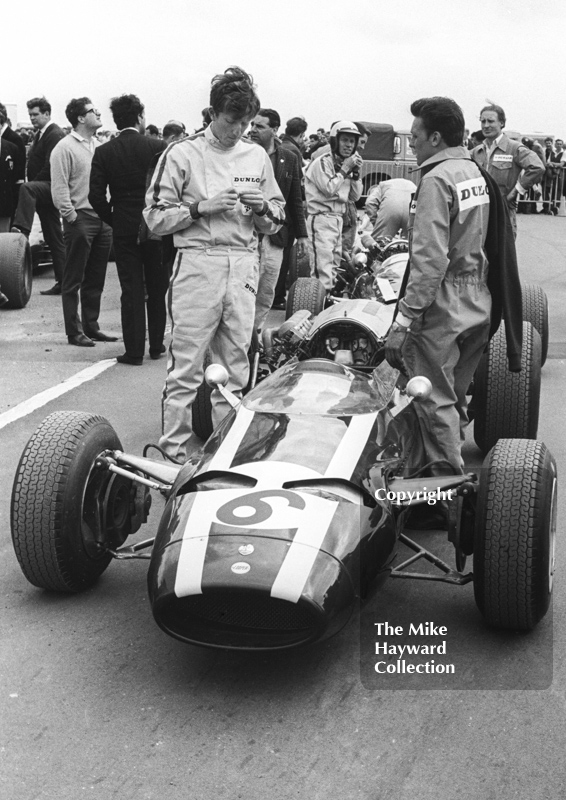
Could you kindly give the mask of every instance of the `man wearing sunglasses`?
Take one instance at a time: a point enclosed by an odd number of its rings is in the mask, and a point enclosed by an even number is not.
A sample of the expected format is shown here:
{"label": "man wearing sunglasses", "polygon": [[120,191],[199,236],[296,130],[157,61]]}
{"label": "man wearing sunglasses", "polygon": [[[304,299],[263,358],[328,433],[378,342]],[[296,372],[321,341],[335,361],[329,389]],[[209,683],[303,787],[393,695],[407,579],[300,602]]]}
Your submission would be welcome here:
{"label": "man wearing sunglasses", "polygon": [[[97,142],[95,133],[102,126],[101,115],[87,96],[70,100],[65,113],[74,130],[58,143],[51,154],[51,191],[54,204],[62,216],[66,249],[66,258],[62,281],[62,299],[65,329],[69,344],[84,347],[92,347],[96,341],[117,341],[117,337],[102,333],[98,321],[101,299],[112,240],[112,229],[99,218],[88,199],[91,164]],[[80,292],[81,315],[78,310]]]}

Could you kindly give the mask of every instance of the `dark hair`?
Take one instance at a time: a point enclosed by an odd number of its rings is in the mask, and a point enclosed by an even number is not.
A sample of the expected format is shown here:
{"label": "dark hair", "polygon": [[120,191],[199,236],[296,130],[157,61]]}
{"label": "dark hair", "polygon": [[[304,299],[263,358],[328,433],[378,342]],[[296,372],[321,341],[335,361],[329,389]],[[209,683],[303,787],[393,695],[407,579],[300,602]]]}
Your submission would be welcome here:
{"label": "dark hair", "polygon": [[87,97],[82,97],[80,98],[73,98],[68,104],[65,110],[66,117],[74,129],[78,124],[78,116],[85,116],[85,104],[93,102]]}
{"label": "dark hair", "polygon": [[175,136],[179,136],[185,133],[183,126],[174,122],[168,122],[163,128],[162,135],[164,139],[171,135]]}
{"label": "dark hair", "polygon": [[470,134],[470,138],[474,138],[476,141],[481,142],[485,140],[485,136],[481,130],[481,129],[473,132]]}
{"label": "dark hair", "polygon": [[257,114],[268,119],[269,121],[269,126],[272,128],[278,128],[281,123],[280,115],[274,109],[264,108],[260,108]]}
{"label": "dark hair", "polygon": [[483,107],[480,112],[480,118],[484,111],[491,111],[496,113],[498,117],[500,123],[504,126],[506,125],[506,116],[504,111],[501,106],[495,104],[491,104]]}
{"label": "dark hair", "polygon": [[38,106],[40,113],[47,113],[51,114],[52,109],[51,105],[44,96],[42,97],[37,97],[33,98],[26,103],[28,109],[30,110]]}
{"label": "dark hair", "polygon": [[4,124],[7,120],[7,110],[4,104],[0,103],[0,125],[4,125]]}
{"label": "dark hair", "polygon": [[435,96],[428,98],[422,98],[413,102],[410,108],[412,115],[421,119],[424,127],[429,136],[435,132],[439,132],[443,140],[449,147],[462,145],[464,137],[465,122],[462,110],[458,104],[451,98]]}
{"label": "dark hair", "polygon": [[146,133],[151,135],[158,136],[159,136],[159,131],[158,127],[152,124],[148,124],[146,127]]}
{"label": "dark hair", "polygon": [[224,112],[232,114],[239,119],[256,115],[260,107],[260,102],[253,83],[253,77],[237,66],[227,68],[224,73],[215,75],[211,82],[210,105],[215,114]]}
{"label": "dark hair", "polygon": [[203,109],[201,113],[204,127],[205,126],[209,126],[212,121],[212,119],[210,113],[210,109],[211,108],[207,107]]}
{"label": "dark hair", "polygon": [[365,136],[369,137],[371,133],[369,129],[361,123],[356,122],[354,123],[359,131],[361,136]]}
{"label": "dark hair", "polygon": [[301,117],[293,117],[287,121],[285,130],[285,134],[289,136],[298,136],[306,132],[308,125],[306,121]]}
{"label": "dark hair", "polygon": [[118,97],[112,98],[110,105],[110,109],[115,123],[118,130],[121,130],[127,127],[135,127],[138,123],[138,118],[144,111],[144,106],[136,95],[132,94],[124,94]]}

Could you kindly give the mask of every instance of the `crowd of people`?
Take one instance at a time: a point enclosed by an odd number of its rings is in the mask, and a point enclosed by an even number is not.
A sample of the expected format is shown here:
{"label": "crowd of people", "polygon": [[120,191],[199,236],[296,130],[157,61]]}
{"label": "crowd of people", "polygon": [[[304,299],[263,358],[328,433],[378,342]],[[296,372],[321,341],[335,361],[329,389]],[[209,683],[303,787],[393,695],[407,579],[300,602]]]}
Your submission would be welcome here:
{"label": "crowd of people", "polygon": [[[166,293],[172,330],[164,392],[161,447],[166,456],[182,463],[190,454],[192,438],[191,406],[202,381],[206,355],[227,366],[229,391],[241,393],[248,381],[248,349],[253,331],[263,328],[269,308],[284,308],[286,275],[294,243],[299,257],[309,256],[311,272],[331,294],[342,258],[352,253],[358,227],[357,208],[362,193],[361,154],[370,133],[362,124],[342,119],[306,139],[307,121],[299,115],[288,120],[282,134],[279,112],[261,105],[251,76],[235,66],[214,77],[201,128],[188,136],[184,124],[172,119],[162,130],[146,124],[144,106],[135,94],[114,98],[109,107],[118,133],[102,132],[101,114],[88,97],[75,98],[67,104],[68,134],[51,119],[51,106],[44,97],[33,97],[27,104],[34,135],[30,144],[9,127],[4,107],[0,104],[1,166],[0,229],[28,237],[36,211],[52,253],[56,284],[43,294],[61,295],[68,344],[87,348],[118,337],[100,330],[98,319],[110,249],[112,244],[121,288],[121,321],[125,352],[116,361],[133,366],[142,366],[148,329],[150,358],[159,358],[165,351]],[[433,394],[417,406],[427,437],[428,455],[438,471],[462,471],[461,445],[466,414],[466,391],[489,336],[505,315],[510,369],[520,369],[520,303],[514,243],[517,201],[546,176],[546,187],[564,158],[562,141],[549,142],[546,153],[537,153],[533,143],[510,140],[503,131],[506,121],[503,109],[491,103],[480,111],[481,130],[467,137],[462,111],[452,99],[437,97],[414,101],[411,137],[421,180],[390,179],[375,187],[366,200],[366,246],[384,235],[410,234],[410,271],[385,348],[386,360],[409,375],[424,374],[432,378]],[[212,395],[213,421],[217,424],[227,412],[226,400],[216,390]]]}

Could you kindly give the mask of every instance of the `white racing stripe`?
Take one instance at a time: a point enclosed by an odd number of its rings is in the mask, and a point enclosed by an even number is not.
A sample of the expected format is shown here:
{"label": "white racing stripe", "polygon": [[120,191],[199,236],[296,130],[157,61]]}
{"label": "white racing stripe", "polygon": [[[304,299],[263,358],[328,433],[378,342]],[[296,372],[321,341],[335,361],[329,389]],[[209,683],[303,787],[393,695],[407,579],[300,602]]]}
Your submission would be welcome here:
{"label": "white racing stripe", "polygon": [[243,439],[254,416],[254,412],[241,405],[238,409],[236,417],[229,431],[221,445],[209,463],[206,468],[208,472],[215,470],[228,470]]}
{"label": "white racing stripe", "polygon": [[377,412],[352,417],[349,425],[325,471],[325,477],[341,478],[349,480],[361,455],[376,419]]}
{"label": "white racing stripe", "polygon": [[311,496],[308,497],[309,513],[303,512],[301,523],[274,582],[270,593],[271,597],[279,598],[290,602],[297,603],[301,596],[315,560],[319,553],[323,542],[334,515],[338,507],[338,503]]}
{"label": "white racing stripe", "polygon": [[116,358],[100,361],[71,376],[55,386],[51,387],[20,403],[16,406],[0,415],[0,430],[11,423],[28,415],[51,401],[97,376],[116,363]]}

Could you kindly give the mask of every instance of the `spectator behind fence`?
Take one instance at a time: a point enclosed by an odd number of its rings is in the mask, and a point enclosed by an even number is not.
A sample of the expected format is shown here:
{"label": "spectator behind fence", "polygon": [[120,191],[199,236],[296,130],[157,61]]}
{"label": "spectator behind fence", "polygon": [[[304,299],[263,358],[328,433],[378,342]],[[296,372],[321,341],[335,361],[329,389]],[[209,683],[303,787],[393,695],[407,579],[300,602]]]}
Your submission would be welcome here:
{"label": "spectator behind fence", "polygon": [[[63,218],[63,226],[66,249],[66,258],[62,281],[62,300],[65,329],[69,344],[84,347],[93,347],[95,342],[116,342],[118,337],[101,332],[98,320],[112,238],[112,231],[109,225],[99,218],[88,199],[91,164],[97,143],[95,133],[102,125],[100,113],[87,96],[69,101],[65,113],[72,126],[71,134],[60,140],[53,150],[51,156],[51,191],[54,204]],[[79,292],[81,309],[80,317],[78,312]]]}
{"label": "spectator behind fence", "polygon": [[65,264],[65,249],[59,213],[52,202],[51,189],[50,156],[53,149],[64,135],[62,129],[51,120],[51,106],[45,97],[36,97],[27,102],[30,119],[36,131],[28,156],[27,165],[27,174],[28,182],[21,185],[12,230],[29,237],[33,224],[34,215],[36,210],[40,219],[43,235],[51,251],[56,282],[52,288],[41,292],[44,295],[60,295],[63,272]]}

